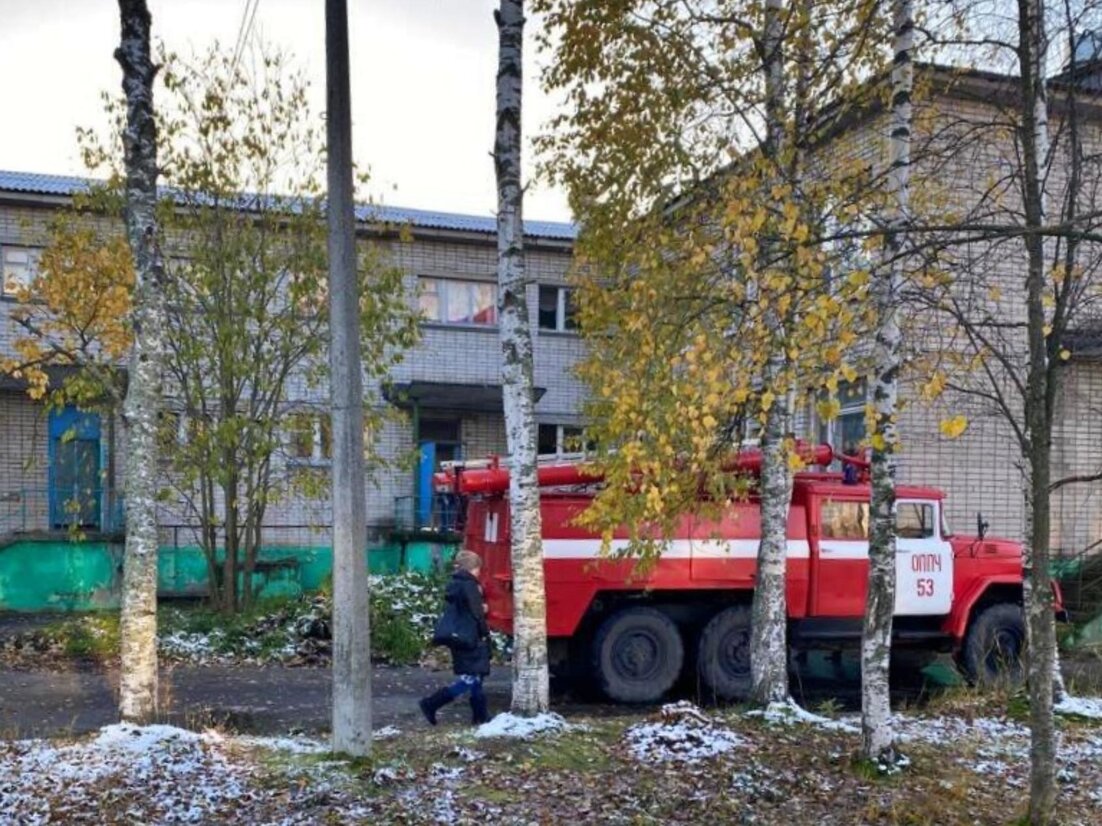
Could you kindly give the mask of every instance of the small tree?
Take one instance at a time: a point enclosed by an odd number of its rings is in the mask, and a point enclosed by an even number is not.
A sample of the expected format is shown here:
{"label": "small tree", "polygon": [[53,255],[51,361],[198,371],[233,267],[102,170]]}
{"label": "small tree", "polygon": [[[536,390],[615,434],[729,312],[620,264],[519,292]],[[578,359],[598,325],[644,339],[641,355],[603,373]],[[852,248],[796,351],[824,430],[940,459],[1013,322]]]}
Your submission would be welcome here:
{"label": "small tree", "polygon": [[[283,55],[261,50],[245,69],[215,47],[191,64],[164,54],[166,105],[159,114],[159,152],[165,187],[157,215],[167,246],[161,292],[165,300],[165,370],[168,400],[158,428],[163,466],[157,463],[161,507],[194,529],[207,561],[212,601],[228,612],[247,604],[269,506],[293,491],[318,496],[327,486],[324,476],[296,466],[288,450],[303,431],[325,435],[328,317],[326,234],[319,178],[323,160],[319,131],[306,103],[307,86]],[[79,204],[85,211],[63,216],[44,259],[43,274],[30,291],[43,298],[20,311],[19,363],[7,365],[31,378],[34,392],[45,392],[46,365],[79,365],[79,383],[65,392],[108,394],[119,347],[132,333],[102,308],[129,306],[131,269],[110,267],[115,243],[112,225],[96,217],[117,215],[119,178],[114,172],[122,123],[117,103],[108,103],[115,128],[105,139],[84,131],[83,149],[91,169],[111,172],[106,189]],[[361,343],[366,377],[384,377],[416,335],[416,317],[404,295],[400,274],[371,246],[359,250]],[[367,406],[367,427],[378,429],[382,413],[376,405]],[[73,300],[89,291],[106,298],[88,305]],[[94,326],[85,324],[90,307],[96,311]],[[369,459],[378,458],[368,442]]]}
{"label": "small tree", "polygon": [[[1053,436],[1057,426],[1059,389],[1078,336],[1096,329],[1093,296],[1097,294],[1102,263],[1096,244],[1102,211],[1098,199],[1099,173],[1085,148],[1100,132],[1085,103],[1091,98],[1078,87],[1085,70],[1075,61],[1081,33],[1095,29],[1100,6],[1091,0],[1054,4],[1031,0],[1015,3],[958,4],[966,32],[964,50],[958,42],[948,44],[966,65],[999,70],[1005,74],[983,113],[942,132],[953,133],[955,145],[943,138],[943,156],[971,158],[975,146],[997,147],[997,166],[990,176],[959,194],[954,215],[915,216],[915,225],[935,228],[921,236],[923,246],[940,254],[947,275],[914,292],[917,303],[938,315],[939,340],[932,347],[934,396],[946,391],[959,413],[943,422],[943,432],[952,439],[964,434],[977,416],[1000,420],[1017,451],[1024,506],[1024,600],[1031,739],[1030,823],[1052,823],[1056,798],[1053,699],[1063,691],[1057,661],[1051,568],[1051,494],[1068,485],[1102,479],[1097,470],[1054,480],[1052,472]],[[1052,48],[1053,36],[1062,38],[1072,59],[1061,73]]]}

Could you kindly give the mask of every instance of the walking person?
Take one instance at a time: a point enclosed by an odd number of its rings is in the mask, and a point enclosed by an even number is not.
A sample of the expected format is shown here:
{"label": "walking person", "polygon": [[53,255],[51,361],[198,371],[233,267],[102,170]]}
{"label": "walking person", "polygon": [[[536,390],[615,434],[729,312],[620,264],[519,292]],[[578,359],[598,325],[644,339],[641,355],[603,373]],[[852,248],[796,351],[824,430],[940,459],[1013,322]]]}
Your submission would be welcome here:
{"label": "walking person", "polygon": [[457,678],[452,684],[419,701],[419,707],[430,725],[437,725],[436,713],[446,704],[468,693],[472,714],[472,723],[477,725],[489,721],[488,707],[482,684],[483,680],[490,672],[490,645],[483,591],[478,579],[482,564],[480,557],[471,551],[461,550],[455,556],[455,570],[445,592],[445,608],[434,633],[434,642],[449,647],[452,656],[453,672]]}

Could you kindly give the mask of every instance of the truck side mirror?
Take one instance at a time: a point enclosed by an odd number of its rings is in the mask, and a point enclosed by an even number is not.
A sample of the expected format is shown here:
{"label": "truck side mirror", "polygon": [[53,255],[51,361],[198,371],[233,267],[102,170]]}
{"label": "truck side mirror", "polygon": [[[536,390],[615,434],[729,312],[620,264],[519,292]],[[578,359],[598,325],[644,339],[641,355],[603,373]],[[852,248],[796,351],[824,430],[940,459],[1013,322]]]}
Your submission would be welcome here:
{"label": "truck side mirror", "polygon": [[977,531],[978,538],[982,540],[985,536],[989,527],[989,523],[984,519],[981,512],[977,511],[976,517]]}

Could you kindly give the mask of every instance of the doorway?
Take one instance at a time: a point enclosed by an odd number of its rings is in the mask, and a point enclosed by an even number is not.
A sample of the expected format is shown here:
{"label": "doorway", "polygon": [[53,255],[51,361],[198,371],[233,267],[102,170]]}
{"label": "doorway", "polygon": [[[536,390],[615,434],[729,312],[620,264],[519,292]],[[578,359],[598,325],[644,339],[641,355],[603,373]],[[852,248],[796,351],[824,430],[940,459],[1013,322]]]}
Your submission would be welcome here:
{"label": "doorway", "polygon": [[82,412],[71,406],[50,413],[48,424],[48,481],[49,519],[51,529],[67,529],[75,527],[91,530],[99,530],[101,522],[101,499],[102,495],[100,423],[98,414]]}

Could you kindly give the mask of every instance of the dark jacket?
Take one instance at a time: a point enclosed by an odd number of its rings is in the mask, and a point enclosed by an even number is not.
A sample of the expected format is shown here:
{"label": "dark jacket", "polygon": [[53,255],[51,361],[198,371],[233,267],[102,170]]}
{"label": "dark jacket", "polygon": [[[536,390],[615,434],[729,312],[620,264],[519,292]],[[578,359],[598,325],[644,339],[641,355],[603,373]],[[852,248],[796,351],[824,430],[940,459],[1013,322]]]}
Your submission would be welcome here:
{"label": "dark jacket", "polygon": [[446,588],[445,600],[456,605],[460,612],[473,620],[478,630],[478,643],[474,649],[451,648],[454,673],[484,676],[490,674],[490,656],[489,631],[483,607],[483,592],[478,580],[469,572],[461,570],[454,573]]}

